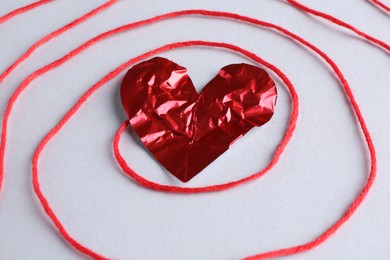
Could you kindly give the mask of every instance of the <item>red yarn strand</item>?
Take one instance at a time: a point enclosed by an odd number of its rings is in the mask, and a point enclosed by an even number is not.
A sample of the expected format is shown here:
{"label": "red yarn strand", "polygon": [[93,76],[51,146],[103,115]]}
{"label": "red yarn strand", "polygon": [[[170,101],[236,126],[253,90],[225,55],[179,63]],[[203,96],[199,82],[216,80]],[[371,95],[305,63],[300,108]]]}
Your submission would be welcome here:
{"label": "red yarn strand", "polygon": [[[349,85],[337,65],[324,53],[316,47],[300,37],[289,31],[283,28],[273,24],[264,22],[251,18],[230,13],[199,10],[187,10],[185,11],[170,13],[150,19],[123,26],[102,34],[92,39],[78,48],[75,49],[60,59],[38,70],[25,79],[12,96],[8,104],[3,123],[2,142],[1,144],[0,157],[4,157],[6,132],[7,130],[8,119],[13,106],[17,98],[34,79],[57,67],[81,52],[98,41],[111,35],[142,25],[173,17],[195,14],[213,17],[222,17],[241,21],[273,29],[298,41],[316,53],[326,61],[331,67],[340,81],[344,91],[350,102],[366,141],[370,155],[371,161],[371,165],[368,179],[361,192],[349,207],[342,217],[321,235],[311,242],[301,245],[284,249],[272,251],[247,258],[248,259],[261,259],[294,254],[312,249],[327,239],[343,225],[353,214],[367,195],[374,181],[376,174],[376,158],[375,149],[363,117]],[[95,90],[101,86],[103,81],[108,81],[116,75],[114,70],[90,89],[83,96],[66,115],[55,128],[50,131],[42,141],[35,152],[33,160],[33,183],[35,192],[45,211],[66,240],[81,253],[96,259],[103,259],[105,258],[78,243],[69,235],[51,208],[46,198],[43,194],[40,187],[38,175],[38,166],[39,156],[50,139],[54,136]],[[139,60],[146,56],[155,54],[153,51],[139,56]],[[3,160],[0,163],[0,169],[3,169]],[[175,43],[169,46],[179,45],[182,43]],[[137,60],[133,58],[133,63]],[[121,67],[117,69],[125,69]]]}
{"label": "red yarn strand", "polygon": [[378,0],[372,0],[372,2],[381,8],[388,12],[390,12],[390,6],[385,5],[385,4]]}
{"label": "red yarn strand", "polygon": [[291,4],[293,6],[303,11],[322,18],[342,27],[351,31],[363,38],[374,44],[383,48],[388,51],[390,51],[390,45],[372,36],[367,34],[353,26],[330,15],[322,12],[317,11],[297,2],[298,1],[292,0],[287,0],[287,2]]}
{"label": "red yarn strand", "polygon": [[17,9],[5,15],[0,17],[0,24],[18,15],[26,12],[40,6],[52,1],[54,0],[41,0]]}

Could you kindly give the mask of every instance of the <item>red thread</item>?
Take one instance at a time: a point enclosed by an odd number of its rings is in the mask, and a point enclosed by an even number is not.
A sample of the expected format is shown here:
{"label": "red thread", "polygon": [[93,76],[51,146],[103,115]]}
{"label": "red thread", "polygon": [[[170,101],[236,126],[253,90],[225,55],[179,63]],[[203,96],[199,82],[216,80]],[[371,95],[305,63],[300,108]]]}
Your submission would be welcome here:
{"label": "red thread", "polygon": [[16,9],[13,11],[5,15],[0,17],[0,24],[18,15],[26,12],[40,6],[52,1],[54,0],[41,0],[39,1],[38,1],[20,8]]}
{"label": "red thread", "polygon": [[378,0],[372,0],[373,3],[377,5],[383,9],[388,12],[390,12],[390,6],[385,5],[385,4]]}
{"label": "red thread", "polygon": [[370,42],[382,47],[388,51],[390,51],[390,45],[389,45],[382,41],[372,36],[367,34],[353,26],[334,17],[328,14],[323,13],[310,8],[301,4],[294,0],[287,0],[288,4],[289,3],[295,7],[303,11],[314,15],[325,19],[333,23],[349,30],[362,37]]}
{"label": "red thread", "polygon": [[[19,96],[35,78],[57,67],[100,40],[116,33],[134,28],[134,27],[151,23],[164,19],[181,16],[195,14],[214,17],[221,17],[238,20],[273,29],[292,38],[301,43],[322,57],[332,68],[339,79],[355,113],[366,141],[370,153],[371,161],[371,165],[369,177],[360,194],[349,207],[345,214],[340,219],[321,235],[311,242],[301,245],[289,248],[269,252],[246,258],[249,259],[261,259],[299,253],[312,249],[324,241],[341,227],[352,215],[364,199],[372,185],[376,174],[376,160],[375,149],[368,130],[362,115],[347,81],[335,63],[324,53],[319,49],[298,36],[279,26],[264,22],[251,18],[229,13],[200,10],[188,10],[184,11],[171,13],[120,27],[102,34],[92,39],[78,48],[75,49],[60,59],[36,71],[26,78],[14,93],[9,101],[3,122],[3,128],[0,155],[0,172],[4,169],[3,161],[5,150],[8,120],[14,104]],[[33,183],[34,189],[45,211],[59,231],[62,236],[74,247],[80,252],[96,259],[107,259],[82,245],[70,236],[51,208],[46,198],[43,194],[40,187],[38,176],[38,164],[39,156],[50,139],[55,135],[90,96],[107,81],[114,77],[130,63],[125,63],[107,75],[84,94],[81,98],[72,108],[59,123],[56,127],[51,130],[42,141],[35,152],[33,160]],[[182,47],[183,43],[175,43],[144,54],[136,58],[130,60],[129,62],[135,62],[156,53],[156,51],[163,51],[178,47]],[[198,43],[204,43],[206,42],[196,41]],[[217,45],[222,43],[213,43]]]}

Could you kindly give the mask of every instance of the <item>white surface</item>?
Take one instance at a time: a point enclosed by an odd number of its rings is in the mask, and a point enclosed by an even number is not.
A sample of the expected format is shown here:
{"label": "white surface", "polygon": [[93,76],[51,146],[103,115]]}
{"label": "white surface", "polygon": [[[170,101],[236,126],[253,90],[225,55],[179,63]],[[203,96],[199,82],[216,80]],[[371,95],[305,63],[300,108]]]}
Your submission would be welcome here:
{"label": "white surface", "polygon": [[[42,187],[57,214],[72,235],[87,246],[104,255],[116,259],[238,259],[258,253],[308,242],[320,234],[338,219],[360,190],[368,174],[367,152],[354,118],[337,82],[324,62],[295,43],[271,31],[230,21],[193,17],[165,21],[115,36],[98,44],[59,68],[34,81],[16,104],[10,123],[4,188],[0,196],[0,259],[84,259],[61,240],[37,202],[31,186],[31,158],[36,145],[84,91],[108,72],[126,60],[145,51],[173,41],[200,39],[235,43],[254,52],[282,69],[296,86],[301,101],[300,116],[296,133],[277,166],[263,178],[237,188],[215,194],[181,195],[159,193],[141,188],[123,175],[114,160],[111,147],[112,137],[125,117],[120,104],[118,90],[122,75],[109,82],[95,94],[49,146],[44,153],[40,164]],[[231,11],[276,23],[294,31],[327,52],[339,65],[350,82],[377,147],[378,159],[378,178],[367,199],[348,223],[330,239],[312,251],[287,258],[292,259],[390,259],[390,221],[390,164],[388,159],[390,155],[390,88],[390,59],[383,51],[328,23],[300,12],[279,0],[205,1],[123,0],[107,10],[42,47],[1,84],[0,109],[4,111],[6,102],[19,83],[31,72],[66,53],[95,35],[120,25],[173,10],[196,8]],[[275,116],[267,126],[253,130],[186,186],[202,186],[239,179],[263,168],[281,138],[287,122],[291,104],[283,84],[278,80],[279,97]],[[62,0],[46,5],[0,25],[0,71],[4,70],[33,43],[48,33],[104,2]],[[390,17],[363,0],[340,0],[317,1],[301,0],[306,4],[339,17],[390,43]],[[187,68],[199,91],[223,65],[238,62],[249,62],[244,58],[225,51],[202,48],[187,48],[162,54]],[[160,183],[180,185],[165,173],[147,153],[126,134],[120,146],[129,164],[143,176]],[[0,0],[0,15],[30,2],[26,0],[12,1]]]}

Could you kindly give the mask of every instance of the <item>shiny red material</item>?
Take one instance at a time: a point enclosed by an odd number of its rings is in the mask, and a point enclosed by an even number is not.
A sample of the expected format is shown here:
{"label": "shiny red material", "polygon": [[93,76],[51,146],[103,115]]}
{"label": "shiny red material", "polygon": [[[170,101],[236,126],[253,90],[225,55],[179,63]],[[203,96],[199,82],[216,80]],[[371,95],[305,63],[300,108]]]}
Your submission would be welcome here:
{"label": "shiny red material", "polygon": [[247,64],[234,64],[226,66],[219,71],[218,75],[207,84],[202,91],[198,94],[185,68],[165,58],[156,57],[133,66],[124,77],[121,87],[121,100],[132,126],[145,146],[166,169],[183,182],[187,182],[201,171],[231,146],[233,142],[242,136],[255,126],[261,126],[270,120],[273,114],[277,96],[275,83],[266,71],[258,67]]}

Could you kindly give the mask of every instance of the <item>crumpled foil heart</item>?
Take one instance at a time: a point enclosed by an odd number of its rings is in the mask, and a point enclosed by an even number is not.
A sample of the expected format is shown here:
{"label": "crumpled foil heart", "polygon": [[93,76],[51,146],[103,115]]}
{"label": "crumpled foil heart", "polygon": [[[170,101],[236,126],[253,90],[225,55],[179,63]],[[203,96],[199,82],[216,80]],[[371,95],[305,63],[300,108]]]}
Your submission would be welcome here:
{"label": "crumpled foil heart", "polygon": [[273,115],[277,97],[277,90],[274,82],[266,71],[258,67],[247,64],[233,64],[223,67],[219,72],[203,89],[200,94],[198,94],[185,68],[165,58],[156,57],[133,66],[126,74],[121,84],[121,101],[133,128],[145,146],[166,169],[183,182],[187,182],[201,171],[223,153],[238,139],[255,126],[261,126],[270,120]]}

